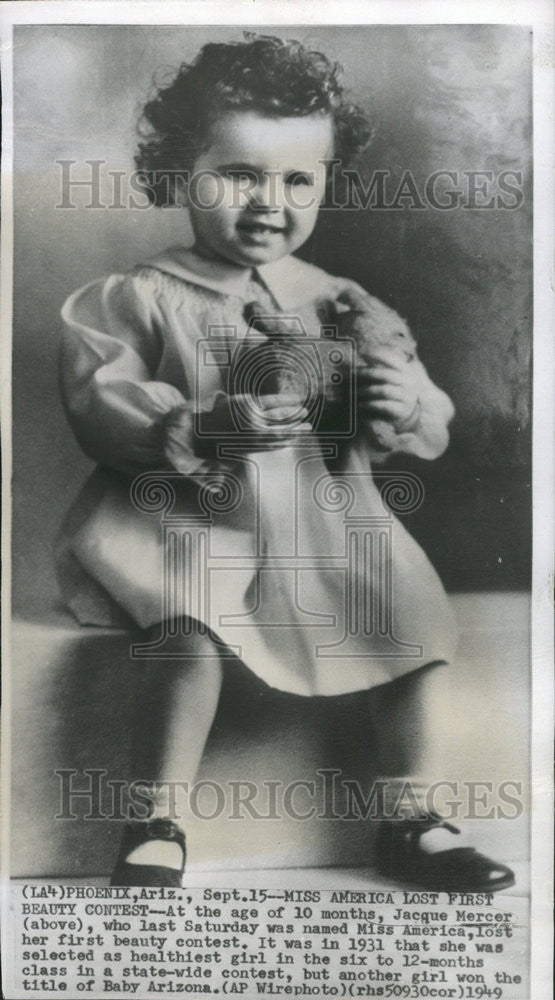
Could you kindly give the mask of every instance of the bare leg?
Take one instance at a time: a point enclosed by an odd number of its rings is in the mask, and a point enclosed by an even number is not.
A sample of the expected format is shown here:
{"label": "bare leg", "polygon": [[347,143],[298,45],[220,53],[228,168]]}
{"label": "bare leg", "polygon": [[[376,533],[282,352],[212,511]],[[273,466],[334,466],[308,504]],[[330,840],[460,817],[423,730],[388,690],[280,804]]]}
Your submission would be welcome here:
{"label": "bare leg", "polygon": [[[388,779],[385,801],[388,810],[395,810],[395,798],[409,780],[413,794],[410,802],[422,816],[428,812],[426,805],[426,791],[430,783],[446,777],[442,770],[446,733],[442,721],[453,717],[446,700],[448,696],[446,663],[435,663],[371,691],[371,716],[377,737],[378,763],[383,777]],[[429,888],[452,889],[460,891],[495,891],[514,884],[514,876],[510,869],[473,851],[453,852],[453,833],[458,830],[449,824],[432,818],[419,831],[417,847],[412,846],[411,836],[404,822],[382,823],[376,846],[376,855],[381,872],[395,876],[401,873],[409,882]],[[457,836],[456,848],[463,846]],[[406,797],[402,795],[400,801],[406,805]]]}
{"label": "bare leg", "polygon": [[[155,782],[159,791],[153,796],[151,818],[171,818],[179,821],[179,796],[175,791],[184,784],[189,787],[194,781],[217,710],[222,680],[222,666],[218,650],[210,636],[197,634],[190,636],[180,636],[166,640],[164,649],[166,653],[175,648],[175,659],[156,659],[137,663],[136,718],[132,751],[133,767],[137,778]],[[176,843],[152,840],[134,849],[127,859],[129,863],[162,865],[179,868],[182,860],[181,849]]]}
{"label": "bare leg", "polygon": [[[445,778],[442,768],[445,757],[445,738],[441,720],[451,716],[446,701],[448,694],[448,667],[444,662],[436,662],[371,691],[371,719],[376,738],[379,775],[388,780],[385,796],[386,808],[390,812],[398,800],[403,786],[410,782],[410,796],[402,799],[405,805],[417,804],[424,812],[426,790],[432,782]],[[431,851],[450,846],[450,834],[443,829],[433,829],[422,837],[422,849]]]}

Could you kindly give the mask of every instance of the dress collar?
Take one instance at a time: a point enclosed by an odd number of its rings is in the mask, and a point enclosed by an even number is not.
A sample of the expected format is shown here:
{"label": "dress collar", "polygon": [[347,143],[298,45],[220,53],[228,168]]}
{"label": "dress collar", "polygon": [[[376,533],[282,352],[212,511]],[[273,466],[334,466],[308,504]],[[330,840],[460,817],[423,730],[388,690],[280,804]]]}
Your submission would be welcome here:
{"label": "dress collar", "polygon": [[145,265],[164,271],[187,281],[221,293],[245,298],[250,276],[258,276],[267,287],[281,309],[289,309],[315,298],[328,276],[320,269],[291,255],[253,269],[240,269],[223,261],[212,261],[198,256],[191,250],[178,245],[146,261]]}

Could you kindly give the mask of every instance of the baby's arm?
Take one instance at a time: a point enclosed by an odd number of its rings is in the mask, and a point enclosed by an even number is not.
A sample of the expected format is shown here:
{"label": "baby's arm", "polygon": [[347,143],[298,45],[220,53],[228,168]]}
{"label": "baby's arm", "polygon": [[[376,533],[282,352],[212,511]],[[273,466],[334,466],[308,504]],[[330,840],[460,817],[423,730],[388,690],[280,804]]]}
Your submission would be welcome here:
{"label": "baby's arm", "polygon": [[192,406],[175,386],[154,379],[162,351],[161,329],[162,325],[155,298],[140,275],[114,275],[108,279],[94,282],[75,292],[66,302],[62,311],[64,326],[61,356],[61,381],[63,401],[69,421],[82,448],[93,460],[131,475],[153,468],[171,468],[190,476],[203,471],[207,464],[194,453]]}

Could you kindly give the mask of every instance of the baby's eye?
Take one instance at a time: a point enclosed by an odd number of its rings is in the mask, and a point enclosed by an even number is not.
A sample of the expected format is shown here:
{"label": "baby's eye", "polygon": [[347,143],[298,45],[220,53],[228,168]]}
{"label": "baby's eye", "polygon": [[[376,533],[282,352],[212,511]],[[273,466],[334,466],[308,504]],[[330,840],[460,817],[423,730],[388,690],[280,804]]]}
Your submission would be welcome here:
{"label": "baby's eye", "polygon": [[286,175],[284,179],[285,184],[290,186],[303,185],[312,185],[314,182],[313,174],[300,171],[295,171]]}
{"label": "baby's eye", "polygon": [[223,175],[227,178],[239,182],[254,184],[258,181],[255,172],[247,169],[239,168],[231,168],[223,171]]}

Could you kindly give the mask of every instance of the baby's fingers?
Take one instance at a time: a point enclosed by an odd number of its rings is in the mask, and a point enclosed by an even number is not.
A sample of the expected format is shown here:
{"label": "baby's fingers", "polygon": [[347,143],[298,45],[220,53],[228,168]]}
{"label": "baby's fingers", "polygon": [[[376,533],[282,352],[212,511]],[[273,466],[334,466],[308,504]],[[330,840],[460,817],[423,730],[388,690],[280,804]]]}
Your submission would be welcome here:
{"label": "baby's fingers", "polygon": [[407,395],[403,388],[394,384],[384,383],[385,384],[360,386],[358,395],[360,401],[368,400],[372,401],[377,400],[389,400],[393,401],[404,402]]}
{"label": "baby's fingers", "polygon": [[359,369],[357,373],[357,380],[360,389],[378,385],[385,385],[387,384],[402,387],[412,384],[404,373],[395,371],[390,369],[372,368],[366,369]]}
{"label": "baby's fingers", "polygon": [[299,409],[298,406],[279,406],[274,408],[265,410],[263,416],[264,423],[272,424],[289,423],[307,419],[308,411],[304,408]]}
{"label": "baby's fingers", "polygon": [[408,364],[405,356],[398,353],[387,348],[383,349],[377,349],[372,352],[372,356],[367,359],[365,364],[360,365],[359,370],[362,372],[367,371],[383,373],[401,372],[403,373],[412,371],[412,366]]}
{"label": "baby's fingers", "polygon": [[406,408],[402,402],[390,400],[369,401],[361,404],[360,410],[368,417],[380,418],[397,422],[403,419],[406,415]]}
{"label": "baby's fingers", "polygon": [[251,402],[258,407],[266,411],[278,408],[288,407],[299,408],[299,397],[291,393],[284,393],[282,394],[271,394],[259,397]]}

